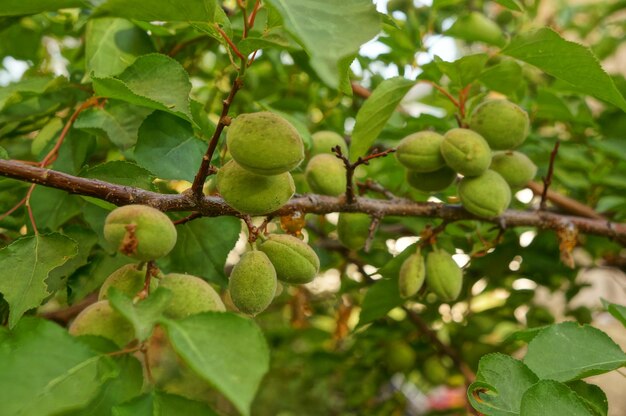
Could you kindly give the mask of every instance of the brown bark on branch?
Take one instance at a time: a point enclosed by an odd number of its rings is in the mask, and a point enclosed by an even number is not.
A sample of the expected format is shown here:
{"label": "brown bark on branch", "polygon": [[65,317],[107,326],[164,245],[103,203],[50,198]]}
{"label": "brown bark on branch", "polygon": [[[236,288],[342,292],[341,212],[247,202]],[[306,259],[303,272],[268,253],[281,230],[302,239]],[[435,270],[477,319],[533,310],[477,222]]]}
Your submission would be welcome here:
{"label": "brown bark on branch", "polygon": [[[489,218],[480,218],[464,210],[461,206],[427,202],[416,202],[401,198],[386,200],[357,197],[353,203],[349,204],[342,198],[317,195],[298,195],[271,215],[277,217],[298,211],[302,213],[325,214],[335,212],[360,212],[379,217],[396,216],[409,216],[439,218],[448,223],[464,220],[478,220],[506,227],[527,226],[543,229],[559,230],[567,226],[574,226],[582,233],[608,237],[626,241],[626,223],[612,223],[602,219],[596,219],[565,215],[542,211],[528,211],[508,210],[499,217]],[[94,197],[110,202],[116,205],[143,204],[151,206],[163,211],[189,211],[212,217],[227,215],[241,217],[239,213],[227,205],[221,197],[205,196],[201,199],[195,198],[189,191],[182,194],[162,194],[132,187],[113,184],[98,180],[78,177],[52,170],[29,165],[13,160],[0,160],[0,175],[66,191],[70,193]]]}

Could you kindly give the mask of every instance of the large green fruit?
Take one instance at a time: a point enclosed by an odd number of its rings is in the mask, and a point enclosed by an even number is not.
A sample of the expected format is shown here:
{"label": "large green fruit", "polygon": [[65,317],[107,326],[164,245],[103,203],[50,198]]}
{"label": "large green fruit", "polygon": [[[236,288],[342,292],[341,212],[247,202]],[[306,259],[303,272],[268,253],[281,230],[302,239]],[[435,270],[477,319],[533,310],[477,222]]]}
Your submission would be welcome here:
{"label": "large green fruit", "polygon": [[396,156],[397,160],[408,169],[415,172],[433,172],[445,167],[445,161],[441,153],[441,143],[445,140],[443,136],[437,133],[429,131],[423,131],[404,137],[397,146]]}
{"label": "large green fruit", "polygon": [[299,239],[293,236],[285,234],[271,234],[267,240],[258,245],[258,249],[267,255],[275,269],[278,280],[291,284],[302,284],[307,283],[313,280],[319,271],[320,263],[318,256],[310,246]]}
{"label": "large green fruit", "polygon": [[424,282],[425,278],[425,267],[424,260],[420,252],[411,255],[403,262],[399,271],[398,285],[401,298],[409,298],[418,293]]}
{"label": "large green fruit", "polygon": [[429,289],[439,297],[443,301],[448,302],[456,300],[460,294],[462,287],[463,276],[462,271],[449,253],[443,250],[437,249],[428,254],[426,261],[426,280]]}
{"label": "large green fruit", "polygon": [[415,366],[416,354],[409,344],[400,340],[394,340],[387,345],[386,350],[385,362],[388,369],[392,373],[409,371]]}
{"label": "large green fruit", "polygon": [[483,103],[475,108],[470,118],[469,123],[470,128],[482,135],[489,144],[493,150],[503,150],[512,149],[522,144],[528,135],[529,129],[529,118],[527,113],[521,108],[515,104],[507,100],[491,100]]}
{"label": "large green fruit", "polygon": [[340,213],[337,225],[337,230],[339,241],[346,247],[354,250],[358,250],[364,247],[369,235],[369,228],[372,220],[369,215],[360,213]]}
{"label": "large green fruit", "polygon": [[491,151],[489,145],[481,135],[468,129],[456,128],[447,132],[441,145],[441,152],[448,166],[460,174],[467,176],[477,176],[483,173],[489,166],[491,162]]}
{"label": "large green fruit", "polygon": [[251,172],[261,175],[275,175],[290,171],[299,165],[304,158],[304,145],[298,132],[287,120],[271,112],[256,112],[258,113],[241,114],[237,116],[228,128],[227,135],[227,146],[234,160],[241,166]]}
{"label": "large green fruit", "polygon": [[236,162],[231,160],[218,171],[217,178],[217,187],[221,195],[230,206],[243,213],[253,215],[267,214],[276,210],[285,204],[295,192],[294,180],[288,172],[273,176],[257,175],[239,166]]}
{"label": "large green fruit", "polygon": [[312,135],[312,146],[309,153],[310,158],[320,154],[326,154],[333,153],[332,149],[337,146],[340,146],[343,155],[348,156],[348,149],[344,138],[338,133],[331,131],[318,131]]}
{"label": "large green fruit", "polygon": [[515,151],[504,151],[500,152],[496,152],[493,157],[490,169],[498,173],[502,176],[512,189],[518,189],[523,187],[535,177],[537,170],[537,166],[523,153]]}
{"label": "large green fruit", "polygon": [[92,335],[101,336],[109,339],[116,343],[119,347],[123,347],[134,339],[134,330],[131,324],[112,308],[107,300],[101,300],[85,308],[75,319],[69,327],[69,333],[75,336],[86,335]]}
{"label": "large green fruit", "polygon": [[171,300],[165,311],[165,316],[175,319],[180,319],[195,314],[208,311],[225,311],[225,307],[219,295],[210,284],[198,277],[185,274],[169,273],[160,280],[159,287],[164,287],[172,292]]}
{"label": "large green fruit", "polygon": [[511,199],[511,191],[509,186],[502,176],[492,170],[488,170],[483,174],[476,177],[466,177],[461,180],[458,190],[459,196],[465,209],[473,214],[483,217],[494,217],[503,213],[509,206]]}
{"label": "large green fruit", "polygon": [[409,170],[406,175],[407,181],[412,187],[423,192],[438,192],[443,190],[450,186],[453,183],[457,176],[456,172],[446,166],[436,171],[424,173]]}
{"label": "large green fruit", "polygon": [[177,237],[176,227],[166,215],[157,209],[144,205],[128,205],[113,209],[106,218],[104,228],[104,235],[106,240],[113,245],[124,255],[143,261],[155,260],[168,254],[175,245]]}
{"label": "large green fruit", "polygon": [[318,154],[311,159],[307,165],[305,173],[307,182],[312,191],[319,194],[333,196],[339,196],[345,192],[347,180],[346,175],[346,170],[343,161],[331,154]]}
{"label": "large green fruit", "polygon": [[229,286],[230,296],[234,304],[240,311],[251,315],[255,315],[263,311],[271,304],[277,289],[277,278],[275,270],[267,255],[260,251],[250,251],[243,254],[239,262],[234,266],[229,279]]}
{"label": "large green fruit", "polygon": [[[110,274],[104,282],[99,292],[98,300],[107,299],[107,295],[110,288],[113,287],[117,289],[124,294],[132,298],[142,290],[144,285],[146,274],[146,267],[140,268],[135,264],[127,264]],[[151,289],[156,289],[158,284],[155,279],[151,279]]]}

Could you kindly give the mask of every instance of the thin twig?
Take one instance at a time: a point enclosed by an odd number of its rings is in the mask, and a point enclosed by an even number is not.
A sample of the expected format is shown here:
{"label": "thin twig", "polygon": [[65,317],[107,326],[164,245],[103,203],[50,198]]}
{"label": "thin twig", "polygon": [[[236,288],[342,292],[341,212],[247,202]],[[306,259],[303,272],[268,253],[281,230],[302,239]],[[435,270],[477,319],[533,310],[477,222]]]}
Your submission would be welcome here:
{"label": "thin twig", "polygon": [[364,183],[358,182],[357,186],[359,189],[359,194],[362,195],[368,190],[384,195],[387,199],[392,200],[396,199],[397,197],[395,194],[381,185],[381,184],[375,181],[368,177]]}
{"label": "thin twig", "polygon": [[382,218],[379,216],[374,216],[370,224],[368,231],[368,235],[365,243],[364,250],[367,254],[370,251],[371,245],[373,241],[374,237]]}
{"label": "thin twig", "polygon": [[237,47],[228,36],[221,27],[217,24],[214,25],[215,28],[228,44],[232,50],[241,60],[245,60],[245,56],[241,53]]}
{"label": "thin twig", "polygon": [[25,204],[34,234],[37,235],[39,234],[30,202],[30,199],[34,190],[36,186],[35,184],[32,184],[29,189],[26,195],[25,200]]}
{"label": "thin twig", "polygon": [[248,28],[251,29],[254,25],[257,14],[261,6],[261,4],[260,0],[256,0],[255,4],[251,13],[248,20]]}
{"label": "thin twig", "polygon": [[183,218],[177,220],[172,222],[175,225],[181,225],[198,218],[200,218],[203,216],[200,212],[195,212]]}
{"label": "thin twig", "polygon": [[151,281],[153,277],[157,276],[159,271],[154,260],[152,260],[147,262],[146,266],[146,270],[143,288],[136,296],[140,299],[146,299],[150,293]]}
{"label": "thin twig", "polygon": [[540,210],[546,210],[547,196],[548,189],[552,182],[553,172],[556,156],[557,155],[560,143],[560,140],[557,139],[553,149],[551,153],[550,158],[549,166],[547,174],[545,178],[543,178],[544,186],[541,198],[540,206]]}

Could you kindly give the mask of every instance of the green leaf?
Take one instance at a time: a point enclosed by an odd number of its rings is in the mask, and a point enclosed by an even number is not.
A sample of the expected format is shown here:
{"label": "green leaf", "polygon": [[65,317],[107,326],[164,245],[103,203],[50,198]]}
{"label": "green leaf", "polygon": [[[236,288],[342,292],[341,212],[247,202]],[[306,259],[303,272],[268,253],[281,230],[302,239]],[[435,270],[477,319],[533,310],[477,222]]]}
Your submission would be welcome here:
{"label": "green leaf", "polygon": [[481,413],[492,416],[506,416],[519,414],[523,394],[530,387],[538,381],[537,376],[520,361],[503,354],[496,353],[483,356],[480,360],[475,382],[469,386],[467,395],[472,406]]}
{"label": "green leaf", "polygon": [[97,15],[107,15],[123,17],[129,19],[134,19],[146,21],[159,21],[212,22],[215,20],[216,8],[216,0],[188,0],[184,1],[176,0],[106,0],[100,1],[94,13]]}
{"label": "green leaf", "polygon": [[608,312],[622,323],[626,328],[626,307],[618,304],[611,303],[604,299],[602,299],[603,306],[606,308]]}
{"label": "green leaf", "polygon": [[523,11],[524,9],[522,4],[517,0],[492,0],[495,2],[505,7],[515,11]]}
{"label": "green leaf", "polygon": [[170,260],[169,269],[173,271],[184,272],[205,278],[210,281],[221,284],[225,283],[224,267],[228,254],[238,239],[241,228],[240,220],[232,217],[221,217],[217,218],[202,218],[177,226],[178,235],[176,245],[168,257]]}
{"label": "green leaf", "polygon": [[267,0],[275,8],[282,17],[286,28],[303,46],[311,58],[311,64],[322,80],[330,86],[336,89],[339,85],[339,62],[344,58],[356,53],[362,45],[378,34],[381,28],[380,18],[372,2],[368,0],[345,0],[338,2],[334,0],[319,0],[315,1],[301,0]]}
{"label": "green leaf", "polygon": [[70,238],[77,243],[78,251],[77,255],[71,258],[62,265],[50,271],[48,278],[46,281],[49,291],[52,292],[59,290],[64,286],[65,280],[67,278],[80,267],[88,263],[92,248],[94,247],[98,240],[97,235],[89,229],[79,225],[72,224],[64,228],[62,232],[65,236]]}
{"label": "green leaf", "polygon": [[194,401],[180,396],[157,391],[140,396],[128,402],[115,407],[112,410],[111,416],[173,416],[177,415],[210,416],[219,416],[215,412],[208,407],[205,403]]}
{"label": "green leaf", "polygon": [[97,179],[115,184],[135,187],[147,190],[155,190],[153,183],[155,177],[151,172],[133,163],[125,161],[111,161],[96,166],[92,168],[82,172],[80,176],[87,178]]}
{"label": "green leaf", "polygon": [[586,406],[584,401],[573,391],[564,384],[553,380],[541,380],[525,392],[522,399],[520,416],[593,416],[593,414]]}
{"label": "green leaf", "polygon": [[99,77],[104,77],[118,74],[134,62],[137,57],[154,51],[149,36],[130,21],[118,18],[97,18],[88,21],[85,34],[85,62],[87,75],[92,73]]}
{"label": "green leaf", "polygon": [[574,391],[587,405],[597,416],[607,416],[608,412],[608,403],[606,395],[601,388],[596,385],[590,384],[580,380],[578,380],[567,383],[568,387]]}
{"label": "green leaf", "polygon": [[143,342],[147,337],[151,335],[153,328],[157,321],[162,317],[162,313],[168,305],[172,295],[171,291],[165,288],[159,288],[153,292],[145,299],[134,304],[132,299],[124,294],[113,286],[108,292],[109,301],[112,307],[116,310],[128,321],[132,324],[135,331],[136,338]]}
{"label": "green leaf", "polygon": [[357,114],[350,149],[350,160],[355,161],[360,157],[365,155],[376,139],[399,104],[402,99],[415,83],[402,77],[395,77],[384,81],[374,90],[372,94],[365,102]]}
{"label": "green leaf", "polygon": [[182,66],[173,59],[161,54],[148,54],[140,57],[122,73],[113,77],[102,77],[92,76],[93,84],[96,94],[105,97],[119,99],[129,103],[168,112],[189,121],[192,121],[189,96],[191,85],[188,75]]}
{"label": "green leaf", "polygon": [[83,407],[91,401],[105,382],[118,374],[115,364],[111,358],[98,355],[77,339],[69,335],[66,330],[49,321],[29,317],[21,320],[12,331],[0,327],[0,401],[2,405],[2,414],[7,415],[36,416],[58,414],[62,412]]}
{"label": "green leaf", "polygon": [[179,118],[163,112],[156,112],[146,118],[139,129],[137,144],[134,153],[137,163],[151,171],[159,178],[193,181],[207,148],[208,144],[194,136],[194,132],[190,124]]}
{"label": "green leaf", "polygon": [[12,0],[3,0],[0,6],[0,16],[9,16],[33,14],[40,13],[40,12],[57,10],[63,8],[79,7],[83,5],[82,0],[40,0],[34,1]]}
{"label": "green leaf", "polygon": [[474,54],[465,56],[453,62],[447,62],[436,56],[435,57],[436,64],[442,72],[450,78],[451,83],[462,88],[468,85],[479,77],[489,57],[485,54]]}
{"label": "green leaf", "polygon": [[590,95],[615,105],[626,112],[626,101],[620,93],[611,78],[602,68],[597,59],[589,49],[579,44],[565,40],[550,28],[543,28],[536,31],[520,35],[514,38],[508,46],[502,50],[502,53],[533,65],[556,78],[565,82],[573,91]]}
{"label": "green leaf", "polygon": [[227,397],[243,415],[250,415],[250,406],[263,376],[269,369],[269,349],[261,331],[253,321],[230,313],[207,312],[191,316],[179,321],[164,320],[163,326],[173,347],[182,359],[195,372]]}
{"label": "green leaf", "polygon": [[503,59],[501,62],[484,70],[477,79],[490,89],[507,95],[511,95],[516,91],[517,91],[523,80],[522,72],[522,68],[515,60],[509,59]]}
{"label": "green leaf", "polygon": [[50,294],[45,282],[51,270],[65,263],[77,253],[77,244],[67,237],[55,233],[45,235],[36,235],[21,238],[0,250],[0,291],[10,306],[9,327],[13,328],[24,313],[28,310],[39,306],[42,300]]}
{"label": "green leaf", "polygon": [[0,159],[5,159],[3,160],[9,159],[9,157],[8,152],[4,148],[0,146]]}
{"label": "green leaf", "polygon": [[37,186],[32,193],[30,201],[36,223],[39,229],[45,229],[56,230],[62,225],[81,212],[80,202],[80,198],[61,190],[41,186]]}
{"label": "green leaf", "polygon": [[87,131],[93,134],[105,137],[120,149],[125,150],[135,145],[137,140],[138,129],[145,119],[153,110],[149,108],[133,105],[123,101],[111,100],[107,100],[106,105],[102,108],[91,108],[82,112],[72,127]]}
{"label": "green leaf", "polygon": [[626,355],[621,349],[608,335],[596,328],[586,325],[581,326],[573,322],[566,322],[552,325],[541,331],[528,345],[528,351],[523,362],[541,379],[550,379],[560,381],[567,381],[574,380],[597,374],[601,374],[618,368],[626,364]]}

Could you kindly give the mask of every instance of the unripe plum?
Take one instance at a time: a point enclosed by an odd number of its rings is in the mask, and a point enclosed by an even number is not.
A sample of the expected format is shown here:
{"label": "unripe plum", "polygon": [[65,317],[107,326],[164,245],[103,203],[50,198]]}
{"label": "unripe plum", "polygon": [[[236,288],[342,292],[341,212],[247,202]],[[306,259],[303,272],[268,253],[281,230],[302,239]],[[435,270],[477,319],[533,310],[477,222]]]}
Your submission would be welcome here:
{"label": "unripe plum", "polygon": [[436,249],[428,254],[426,261],[426,280],[429,289],[439,297],[443,301],[449,302],[457,299],[460,294],[462,287],[462,282],[463,278],[462,271],[449,253],[440,249]]}
{"label": "unripe plum", "polygon": [[338,133],[331,131],[324,130],[312,134],[312,146],[309,152],[309,157],[311,158],[317,155],[333,153],[332,149],[337,146],[340,146],[343,155],[348,156],[348,148],[345,139]]}
{"label": "unripe plum", "polygon": [[409,170],[406,175],[407,181],[412,187],[423,192],[438,192],[444,190],[453,183],[457,176],[456,172],[446,166],[436,171],[424,173]]}
{"label": "unripe plum", "polygon": [[262,242],[257,248],[267,255],[275,269],[278,280],[291,284],[303,284],[312,281],[315,277],[319,270],[320,264],[319,258],[315,252],[310,246],[299,239],[293,236],[285,234],[271,234],[266,241]]}
{"label": "unripe plum", "polygon": [[414,367],[416,358],[416,353],[410,345],[403,341],[399,340],[394,340],[389,343],[386,348],[386,355],[385,359],[386,365],[389,371],[394,373],[399,372],[405,372],[409,371]]}
{"label": "unripe plum", "polygon": [[74,336],[87,335],[92,335],[101,336],[111,340],[120,347],[123,347],[135,338],[133,326],[109,305],[108,300],[101,300],[85,308],[75,319],[69,327],[69,333]]}
{"label": "unripe plum", "polygon": [[[108,292],[111,287],[118,289],[122,293],[132,298],[143,289],[146,275],[146,268],[139,268],[137,264],[127,264],[116,270],[107,277],[100,289],[99,293],[98,300],[108,299]],[[151,289],[156,289],[158,284],[155,279],[151,279]]]}
{"label": "unripe plum", "polygon": [[208,311],[225,311],[225,307],[219,295],[211,285],[199,277],[185,274],[170,273],[166,275],[160,280],[159,287],[164,287],[172,292],[172,297],[167,307],[164,312],[165,316],[175,319],[180,319],[195,314]]}
{"label": "unripe plum", "polygon": [[475,108],[470,118],[469,123],[470,128],[484,137],[492,149],[497,150],[503,150],[512,149],[522,144],[528,135],[529,129],[529,117],[525,110],[513,103],[507,100],[491,100],[483,103]]}
{"label": "unripe plum", "polygon": [[489,166],[491,162],[491,151],[489,145],[481,135],[469,129],[456,128],[447,132],[441,145],[441,152],[448,166],[460,174],[467,176],[477,176],[483,173]]}
{"label": "unripe plum", "polygon": [[504,151],[500,152],[496,152],[493,157],[490,169],[498,173],[502,176],[512,189],[518,189],[523,187],[535,177],[537,170],[537,166],[523,153],[515,151]]}
{"label": "unripe plum", "polygon": [[403,262],[399,271],[399,277],[398,284],[400,296],[403,298],[409,298],[418,293],[424,282],[425,278],[425,267],[424,260],[421,254],[419,252],[411,255]]}
{"label": "unripe plum", "polygon": [[337,230],[339,241],[346,247],[354,250],[358,250],[364,247],[369,235],[369,228],[372,221],[369,215],[361,213],[340,213],[337,225]]}
{"label": "unripe plum", "polygon": [[494,217],[503,213],[509,206],[511,199],[511,191],[509,186],[501,175],[492,170],[487,170],[484,174],[476,177],[466,177],[461,180],[458,190],[459,196],[465,209],[471,213],[483,217]]}
{"label": "unripe plum", "polygon": [[441,153],[441,143],[445,140],[443,136],[435,132],[427,131],[423,131],[404,137],[397,146],[396,156],[397,160],[408,169],[415,172],[431,172],[439,170],[445,166],[445,161]]}
{"label": "unripe plum", "polygon": [[266,254],[257,250],[244,253],[239,261],[233,268],[229,280],[229,286],[230,296],[235,306],[242,312],[251,315],[256,315],[266,309],[271,303],[274,298],[277,287],[277,279],[275,269]]}
{"label": "unripe plum", "polygon": [[338,196],[344,193],[346,189],[346,170],[343,161],[339,159],[332,154],[318,154],[311,159],[307,165],[305,176],[308,184],[312,191],[319,194],[333,196]]}

